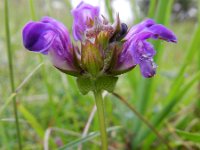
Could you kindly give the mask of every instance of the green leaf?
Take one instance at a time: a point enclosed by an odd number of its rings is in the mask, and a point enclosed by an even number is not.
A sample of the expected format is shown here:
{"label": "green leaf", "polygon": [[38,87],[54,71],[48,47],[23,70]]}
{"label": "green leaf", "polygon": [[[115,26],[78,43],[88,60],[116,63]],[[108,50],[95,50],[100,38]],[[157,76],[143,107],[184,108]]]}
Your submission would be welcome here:
{"label": "green leaf", "polygon": [[[200,80],[200,71],[197,73],[192,77],[191,77],[190,81],[187,82],[180,91],[177,91],[176,95],[173,97],[171,99],[168,104],[164,107],[162,111],[157,114],[159,115],[157,115],[153,118],[152,123],[155,127],[159,127],[160,123],[162,125],[164,119],[169,115],[172,110],[178,103],[179,101],[180,103],[182,99],[189,90],[196,82]],[[146,138],[147,140],[147,136],[151,133],[149,129],[145,129],[145,131],[144,129],[136,139],[136,142],[139,143]],[[155,136],[154,135],[150,135],[154,137],[150,139],[153,140]]]}
{"label": "green leaf", "polygon": [[109,92],[113,92],[114,88],[115,88],[118,78],[119,77],[107,76],[101,76],[103,77],[99,77],[96,81],[96,90],[105,90]]}
{"label": "green leaf", "polygon": [[148,16],[149,18],[153,18],[154,16],[155,11],[156,7],[156,2],[158,1],[154,0],[150,0],[150,3],[148,12]]}
{"label": "green leaf", "polygon": [[117,81],[118,79],[118,77],[108,76],[102,76],[100,77],[96,78],[98,79],[93,80],[89,77],[78,77],[77,80],[77,84],[80,91],[83,95],[86,95],[88,92],[96,90],[98,91],[101,90],[105,90],[109,92],[113,92],[114,89]]}
{"label": "green leaf", "polygon": [[18,107],[18,109],[27,121],[32,127],[41,139],[44,137],[44,133],[45,133],[42,127],[39,123],[37,119],[35,118],[33,114],[30,113],[26,107],[21,104],[19,104]]}
{"label": "green leaf", "polygon": [[200,134],[187,132],[185,131],[180,130],[176,130],[177,134],[178,134],[183,138],[186,140],[193,141],[191,142],[196,142],[200,143]]}
{"label": "green leaf", "polygon": [[88,92],[93,90],[94,88],[93,84],[90,78],[88,77],[78,77],[77,80],[77,84],[80,91],[83,95],[86,95]]}
{"label": "green leaf", "polygon": [[9,107],[9,103],[13,100],[14,96],[15,98],[17,94],[15,93],[14,93],[10,95],[6,100],[2,107],[0,107],[0,115],[1,115],[3,111],[7,108],[8,105]]}
{"label": "green leaf", "polygon": [[[96,137],[99,136],[100,136],[100,132],[98,131],[99,132],[94,132],[87,135],[86,137],[80,138],[71,142],[60,148],[58,149],[61,150],[65,150],[73,148],[79,145],[80,144],[84,143],[91,140]],[[107,128],[107,132],[109,132],[121,129],[123,127],[117,126],[113,127]]]}

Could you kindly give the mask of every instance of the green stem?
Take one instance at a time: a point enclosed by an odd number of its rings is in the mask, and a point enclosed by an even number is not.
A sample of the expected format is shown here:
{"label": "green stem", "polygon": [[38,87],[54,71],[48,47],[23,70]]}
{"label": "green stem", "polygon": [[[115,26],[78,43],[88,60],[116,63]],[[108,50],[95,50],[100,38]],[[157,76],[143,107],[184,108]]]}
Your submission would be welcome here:
{"label": "green stem", "polygon": [[153,18],[155,13],[157,0],[150,0],[150,4],[148,12],[148,16],[149,18]]}
{"label": "green stem", "polygon": [[[9,0],[5,0],[4,2],[5,6],[4,4],[5,14],[5,20],[6,36],[7,51],[8,55],[9,71],[10,78],[10,82],[12,93],[16,92],[15,91],[14,76],[13,69],[12,54],[10,38],[9,20],[8,1]],[[19,150],[22,150],[22,145],[20,131],[18,116],[17,106],[17,102],[15,96],[13,99],[13,104],[15,120],[16,127],[17,133],[18,144]]]}
{"label": "green stem", "polygon": [[109,0],[105,0],[106,9],[108,13],[109,17],[109,19],[113,24],[113,20],[114,22],[112,11],[113,13],[111,5],[111,1]]}
{"label": "green stem", "polygon": [[107,135],[105,121],[104,109],[104,105],[102,96],[102,92],[100,91],[95,91],[94,93],[97,109],[99,122],[101,137],[102,146],[102,150],[108,150]]}
{"label": "green stem", "polygon": [[131,0],[130,3],[131,3],[131,7],[133,11],[134,17],[134,23],[136,24],[140,22],[140,18],[138,13],[137,6],[138,6],[136,0]]}
{"label": "green stem", "polygon": [[29,0],[30,7],[31,17],[34,21],[36,20],[35,9],[33,0]]}

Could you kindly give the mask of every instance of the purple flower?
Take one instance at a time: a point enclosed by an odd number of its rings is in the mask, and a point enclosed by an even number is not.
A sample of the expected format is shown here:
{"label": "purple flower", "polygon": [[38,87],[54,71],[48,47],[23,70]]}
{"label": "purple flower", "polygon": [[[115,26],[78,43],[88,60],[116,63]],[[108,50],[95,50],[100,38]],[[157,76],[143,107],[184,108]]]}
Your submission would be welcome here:
{"label": "purple flower", "polygon": [[143,76],[148,78],[154,76],[156,72],[157,65],[153,62],[153,57],[156,53],[152,45],[148,42],[146,40],[150,38],[155,39],[160,39],[164,40],[168,42],[177,42],[176,36],[173,34],[174,33],[162,25],[158,24],[156,24],[153,20],[149,19],[147,19],[139,24],[132,27],[128,33],[124,38],[125,42],[123,46],[123,50],[119,56],[118,62],[115,69],[118,71],[128,70],[132,68],[137,65],[141,66],[140,67],[141,72]]}
{"label": "purple flower", "polygon": [[87,4],[83,2],[81,2],[76,8],[71,11],[72,14],[74,18],[74,21],[72,29],[73,29],[73,35],[75,40],[83,40],[83,36],[84,36],[86,30],[93,27],[96,18],[97,22],[98,21],[100,20],[99,15],[100,15],[100,11],[99,7],[97,7]]}
{"label": "purple flower", "polygon": [[35,22],[31,21],[25,25],[25,26],[22,33],[23,39],[23,43],[25,47],[26,48],[31,51],[41,53],[45,55],[49,55],[52,62],[54,66],[64,72],[71,72],[71,74],[78,74],[79,70],[74,61],[74,48],[71,43],[70,36],[68,31],[63,24],[52,18],[48,17],[43,17],[40,22]]}
{"label": "purple flower", "polygon": [[79,48],[74,46],[71,41],[69,33],[63,24],[50,17],[44,17],[38,22],[34,22],[32,21],[26,24],[23,30],[23,43],[26,48],[31,51],[41,53],[49,56],[54,66],[63,72],[70,75],[91,77],[108,76],[115,76],[131,70],[137,65],[139,64],[142,75],[147,78],[155,75],[157,66],[152,59],[156,53],[153,46],[146,39],[161,39],[170,42],[176,42],[177,40],[173,32],[162,25],[156,23],[152,20],[148,19],[134,26],[129,31],[126,23],[121,23],[118,15],[114,24],[109,23],[105,17],[100,18],[100,8],[81,2],[76,8],[71,11],[74,18],[73,29],[73,33],[75,40],[79,40],[81,46]]}

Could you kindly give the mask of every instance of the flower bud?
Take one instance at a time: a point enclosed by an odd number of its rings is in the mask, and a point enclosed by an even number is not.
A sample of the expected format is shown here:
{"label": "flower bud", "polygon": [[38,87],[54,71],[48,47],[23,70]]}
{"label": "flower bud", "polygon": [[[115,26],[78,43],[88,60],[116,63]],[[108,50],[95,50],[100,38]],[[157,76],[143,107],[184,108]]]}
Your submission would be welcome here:
{"label": "flower bud", "polygon": [[94,44],[89,41],[86,41],[85,44],[82,44],[81,59],[82,64],[82,68],[85,68],[83,69],[92,75],[95,76],[102,70],[103,66],[103,57],[101,52],[100,51],[100,47],[98,43],[96,41]]}

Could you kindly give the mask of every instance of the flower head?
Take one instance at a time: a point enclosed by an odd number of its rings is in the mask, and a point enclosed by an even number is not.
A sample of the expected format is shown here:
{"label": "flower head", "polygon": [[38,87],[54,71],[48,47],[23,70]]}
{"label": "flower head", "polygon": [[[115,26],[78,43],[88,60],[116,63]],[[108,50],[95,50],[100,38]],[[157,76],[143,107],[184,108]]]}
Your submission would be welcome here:
{"label": "flower head", "polygon": [[176,36],[167,28],[160,24],[156,24],[152,19],[148,19],[134,26],[129,31],[126,23],[121,23],[118,14],[114,23],[112,24],[107,21],[105,17],[100,17],[100,8],[81,2],[76,8],[71,11],[74,18],[73,28],[73,37],[81,42],[80,47],[75,46],[71,43],[69,32],[63,24],[52,18],[46,16],[36,23],[32,21],[26,24],[23,30],[23,44],[28,50],[41,53],[49,56],[54,66],[65,73],[76,76],[90,76],[94,78],[105,76],[116,76],[131,70],[137,65],[139,64],[142,75],[147,78],[155,75],[157,65],[153,62],[153,57],[156,53],[153,46],[146,39],[161,39],[170,42],[177,42]]}

